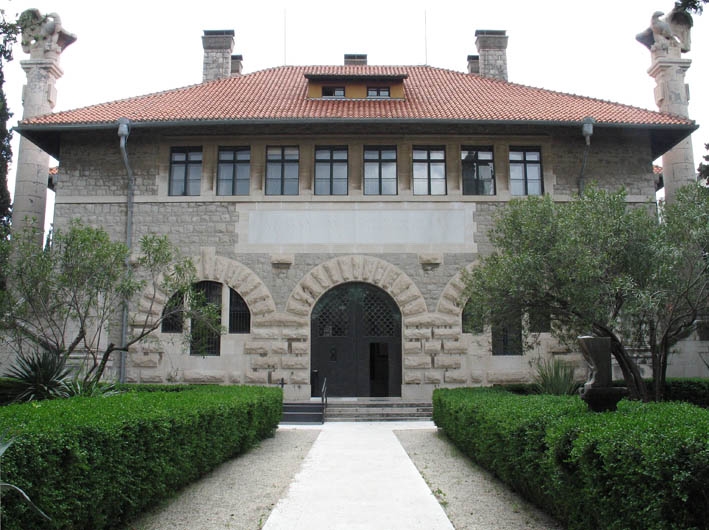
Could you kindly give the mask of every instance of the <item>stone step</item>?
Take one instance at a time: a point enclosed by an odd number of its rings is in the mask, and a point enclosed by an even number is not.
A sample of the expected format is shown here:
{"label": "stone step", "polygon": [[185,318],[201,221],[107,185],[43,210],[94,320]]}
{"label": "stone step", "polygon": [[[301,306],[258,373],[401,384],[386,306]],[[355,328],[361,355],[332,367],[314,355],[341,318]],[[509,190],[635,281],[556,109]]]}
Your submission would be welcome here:
{"label": "stone step", "polygon": [[325,411],[325,421],[425,421],[431,419],[433,409],[431,403],[419,402],[415,403],[409,402],[345,402],[337,401],[329,404]]}
{"label": "stone step", "polygon": [[322,404],[318,402],[283,402],[283,414],[280,423],[287,424],[298,424],[323,423],[323,413]]}

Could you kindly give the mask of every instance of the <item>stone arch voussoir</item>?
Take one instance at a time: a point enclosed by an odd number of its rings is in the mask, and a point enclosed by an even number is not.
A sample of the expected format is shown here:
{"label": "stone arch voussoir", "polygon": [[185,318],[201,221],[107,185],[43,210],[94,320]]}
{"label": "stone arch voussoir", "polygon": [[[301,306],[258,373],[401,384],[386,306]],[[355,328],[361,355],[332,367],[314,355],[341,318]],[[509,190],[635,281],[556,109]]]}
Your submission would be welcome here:
{"label": "stone arch voussoir", "polygon": [[[436,310],[437,313],[459,317],[462,313],[463,307],[462,298],[465,288],[465,283],[463,277],[463,271],[460,271],[449,281],[443,290],[439,299]],[[477,267],[480,262],[476,261],[466,266],[464,270],[470,271]]]}
{"label": "stone arch voussoir", "polygon": [[392,264],[375,257],[363,255],[349,255],[334,258],[319,265],[307,273],[293,290],[286,304],[286,313],[299,317],[309,317],[316,302],[326,291],[338,285],[349,282],[359,281],[375,285],[387,292],[395,301],[401,311],[404,321],[427,312],[426,302],[418,287],[404,271]]}

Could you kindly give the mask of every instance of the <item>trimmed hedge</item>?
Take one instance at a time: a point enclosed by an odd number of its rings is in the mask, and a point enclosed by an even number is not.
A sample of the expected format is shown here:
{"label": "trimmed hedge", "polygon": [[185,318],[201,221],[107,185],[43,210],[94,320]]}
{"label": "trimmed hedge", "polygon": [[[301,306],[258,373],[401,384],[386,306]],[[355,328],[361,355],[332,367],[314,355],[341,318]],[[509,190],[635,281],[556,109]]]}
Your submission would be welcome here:
{"label": "trimmed hedge", "polygon": [[4,529],[108,529],[117,527],[230,458],[246,450],[259,440],[273,435],[281,416],[282,393],[279,388],[206,386],[179,392],[133,392],[102,398],[74,398],[0,407],[0,432],[9,431],[18,438],[2,459],[2,478],[24,490],[40,508],[52,518],[51,522],[43,521],[12,493],[2,497],[2,520]]}
{"label": "trimmed hedge", "polygon": [[438,389],[433,394],[434,421],[466,455],[495,474],[517,491],[566,524],[570,530],[668,530],[709,529],[709,411],[684,403],[645,403],[621,401],[616,413],[591,413],[579,398],[542,395],[519,396],[499,389]]}

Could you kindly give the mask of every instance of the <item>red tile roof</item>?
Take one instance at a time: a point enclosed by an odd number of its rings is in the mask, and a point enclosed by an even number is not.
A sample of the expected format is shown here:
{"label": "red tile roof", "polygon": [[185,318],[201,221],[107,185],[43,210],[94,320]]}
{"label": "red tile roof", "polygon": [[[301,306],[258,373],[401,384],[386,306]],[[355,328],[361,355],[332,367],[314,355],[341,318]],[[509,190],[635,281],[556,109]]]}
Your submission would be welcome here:
{"label": "red tile roof", "polygon": [[[41,116],[25,121],[21,125],[68,125],[113,123],[120,117],[143,123],[249,120],[389,119],[398,120],[464,120],[487,121],[580,123],[585,116],[592,116],[598,124],[645,125],[652,126],[693,125],[692,121],[681,117],[591,98],[551,91],[429,66],[283,66],[163,92]],[[405,99],[367,100],[363,99],[325,100],[307,98],[307,74],[342,76],[407,76],[404,80]]]}

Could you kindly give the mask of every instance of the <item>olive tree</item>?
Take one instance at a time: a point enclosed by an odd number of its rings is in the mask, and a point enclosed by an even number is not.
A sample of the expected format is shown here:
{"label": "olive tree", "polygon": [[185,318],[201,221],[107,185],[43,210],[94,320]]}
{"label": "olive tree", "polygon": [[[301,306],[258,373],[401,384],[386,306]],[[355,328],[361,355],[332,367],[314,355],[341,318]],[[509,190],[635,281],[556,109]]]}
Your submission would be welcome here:
{"label": "olive tree", "polygon": [[[160,329],[163,320],[167,318],[190,318],[212,329],[219,329],[218,309],[204,301],[194,289],[195,269],[190,259],[182,258],[165,236],[147,235],[140,240],[137,256],[129,264],[130,252],[124,244],[112,241],[103,229],[88,227],[75,220],[66,230],[53,233],[43,248],[37,244],[36,229],[31,228],[0,241],[0,264],[5,272],[7,289],[0,292],[0,330],[5,346],[22,357],[50,353],[64,363],[72,356],[83,359],[82,376],[85,383],[99,382],[113,353],[124,351]],[[130,320],[130,332],[124,335],[118,332],[125,302],[135,309],[140,297],[142,321]],[[164,305],[165,297],[176,293],[189,299],[189,303],[168,305],[162,312],[156,310]]]}

